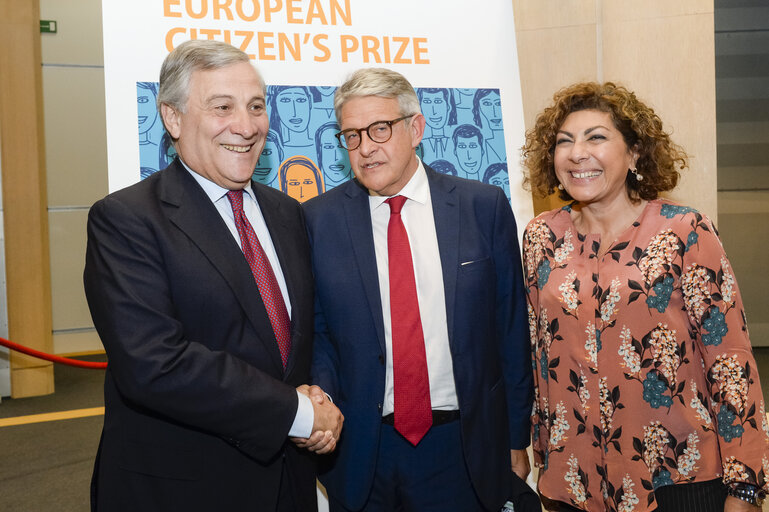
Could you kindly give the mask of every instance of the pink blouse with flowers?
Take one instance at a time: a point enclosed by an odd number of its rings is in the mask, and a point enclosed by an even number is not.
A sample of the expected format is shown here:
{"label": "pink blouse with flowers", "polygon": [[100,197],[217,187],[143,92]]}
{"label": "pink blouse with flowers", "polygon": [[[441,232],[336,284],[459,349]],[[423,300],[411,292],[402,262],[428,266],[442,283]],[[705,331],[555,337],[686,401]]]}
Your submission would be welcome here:
{"label": "pink blouse with flowers", "polygon": [[624,232],[604,255],[599,256],[599,236],[579,233],[572,222],[570,207],[543,213],[528,224],[523,245],[536,392],[532,421],[535,462],[540,469],[539,490],[545,496],[585,510],[644,511],[656,509],[653,488],[679,483],[700,482],[722,477],[726,483],[740,481],[769,488],[769,432],[757,370],[750,346],[742,302],[731,267],[711,221],[697,211],[662,200],[649,201],[638,220]]}

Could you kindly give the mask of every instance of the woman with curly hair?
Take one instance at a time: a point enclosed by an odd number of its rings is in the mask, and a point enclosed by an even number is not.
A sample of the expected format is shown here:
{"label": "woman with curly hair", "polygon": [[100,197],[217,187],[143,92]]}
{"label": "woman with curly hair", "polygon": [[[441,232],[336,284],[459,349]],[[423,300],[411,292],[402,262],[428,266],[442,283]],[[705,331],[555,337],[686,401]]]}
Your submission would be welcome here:
{"label": "woman with curly hair", "polygon": [[663,129],[661,119],[631,91],[612,83],[580,83],[556,92],[553,104],[541,113],[526,137],[523,158],[528,186],[543,196],[557,191],[569,205],[540,215],[527,225],[523,246],[536,391],[532,420],[535,463],[540,469],[538,487],[546,506],[553,510],[626,511],[720,511],[759,510],[769,479],[769,433],[758,375],[735,277],[712,222],[698,211],[658,197],[675,186],[688,158]]}

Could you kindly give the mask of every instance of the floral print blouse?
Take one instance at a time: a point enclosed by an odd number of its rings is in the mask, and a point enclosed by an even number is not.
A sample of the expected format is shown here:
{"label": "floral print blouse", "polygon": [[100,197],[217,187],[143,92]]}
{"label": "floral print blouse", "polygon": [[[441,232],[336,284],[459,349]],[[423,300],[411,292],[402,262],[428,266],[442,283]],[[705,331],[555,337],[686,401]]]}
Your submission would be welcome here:
{"label": "floral print blouse", "polygon": [[523,246],[536,391],[531,423],[535,463],[540,468],[539,493],[584,510],[643,511],[656,509],[653,489],[666,485],[706,481],[721,477],[725,482],[740,481],[769,488],[769,434],[760,384],[750,345],[743,306],[733,273],[711,220],[696,211],[661,199],[647,203],[640,217],[616,240],[606,253],[599,257],[600,236],[578,233],[571,219],[571,206],[541,214],[527,225]]}

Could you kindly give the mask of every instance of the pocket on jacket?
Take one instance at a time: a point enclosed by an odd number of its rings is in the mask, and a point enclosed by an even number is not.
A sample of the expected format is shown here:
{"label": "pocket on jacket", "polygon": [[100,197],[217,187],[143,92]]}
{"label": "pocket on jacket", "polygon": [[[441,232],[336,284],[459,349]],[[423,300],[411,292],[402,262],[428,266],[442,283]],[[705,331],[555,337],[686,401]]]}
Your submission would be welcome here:
{"label": "pocket on jacket", "polygon": [[470,260],[461,262],[459,267],[461,272],[473,272],[481,270],[485,270],[491,267],[491,259],[492,258],[488,257],[478,259]]}

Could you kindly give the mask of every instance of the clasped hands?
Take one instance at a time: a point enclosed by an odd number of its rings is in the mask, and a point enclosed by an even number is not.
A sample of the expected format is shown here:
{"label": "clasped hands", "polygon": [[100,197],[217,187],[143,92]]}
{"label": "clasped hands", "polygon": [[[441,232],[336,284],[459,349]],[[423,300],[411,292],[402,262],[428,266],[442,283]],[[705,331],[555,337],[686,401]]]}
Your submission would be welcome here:
{"label": "clasped hands", "polygon": [[317,386],[306,385],[298,386],[297,391],[309,397],[312,403],[314,414],[312,433],[309,438],[292,438],[293,442],[300,447],[319,454],[326,454],[332,452],[335,448],[340,435],[344,418],[341,412],[327,397],[323,390]]}

